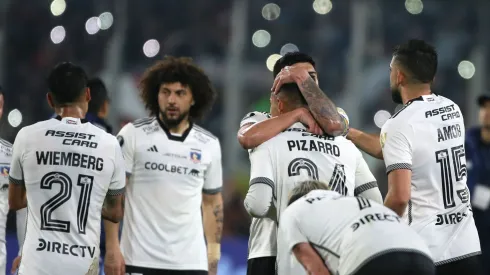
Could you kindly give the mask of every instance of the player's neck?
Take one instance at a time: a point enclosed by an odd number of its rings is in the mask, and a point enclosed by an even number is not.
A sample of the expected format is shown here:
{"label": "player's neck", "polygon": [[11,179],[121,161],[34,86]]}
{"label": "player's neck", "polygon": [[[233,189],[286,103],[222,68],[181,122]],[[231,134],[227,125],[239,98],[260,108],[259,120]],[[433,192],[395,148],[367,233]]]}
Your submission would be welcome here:
{"label": "player's neck", "polygon": [[486,143],[490,143],[490,129],[483,127],[481,129],[481,140]]}
{"label": "player's neck", "polygon": [[85,118],[86,113],[81,107],[76,105],[74,105],[70,106],[60,107],[56,109],[58,115],[62,117],[62,118],[67,117],[78,118],[82,119]]}
{"label": "player's neck", "polygon": [[403,104],[405,104],[409,101],[413,99],[417,98],[421,96],[433,94],[432,93],[429,85],[414,85],[410,87],[408,87],[402,92],[402,96]]}
{"label": "player's neck", "polygon": [[171,126],[167,124],[160,118],[161,123],[167,128],[170,133],[175,134],[182,134],[190,127],[190,123],[188,119],[184,119],[177,125],[171,125]]}

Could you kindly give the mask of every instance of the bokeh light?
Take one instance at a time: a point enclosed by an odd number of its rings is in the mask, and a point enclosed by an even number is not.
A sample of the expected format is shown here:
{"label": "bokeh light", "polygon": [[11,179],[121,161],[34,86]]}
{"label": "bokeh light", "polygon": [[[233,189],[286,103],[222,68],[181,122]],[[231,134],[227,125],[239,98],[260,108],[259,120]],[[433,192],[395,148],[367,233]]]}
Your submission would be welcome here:
{"label": "bokeh light", "polygon": [[154,39],[149,39],[151,40],[146,41],[143,46],[143,52],[146,57],[150,58],[154,57],[159,53],[160,49],[160,45],[158,41]]}
{"label": "bokeh light", "polygon": [[65,0],[55,0],[53,1],[52,1],[50,6],[50,10],[53,16],[59,16],[63,14],[65,12],[66,8],[66,4]]}
{"label": "bokeh light", "polygon": [[474,75],[476,71],[476,69],[473,63],[469,61],[465,60],[462,60],[458,65],[458,72],[461,77],[465,79],[471,79]]}
{"label": "bokeh light", "polygon": [[101,30],[106,30],[110,28],[113,24],[114,20],[113,14],[109,12],[105,12],[101,14],[100,14],[98,18],[99,18],[98,22],[97,20],[98,26]]}
{"label": "bokeh light", "polygon": [[89,35],[93,35],[100,31],[99,25],[100,27],[100,24],[101,26],[99,17],[92,17],[88,19],[85,24],[85,28],[87,32]]}
{"label": "bokeh light", "polygon": [[269,20],[275,20],[278,18],[279,18],[281,10],[279,6],[277,4],[273,3],[267,3],[262,9],[262,15],[264,19]]}
{"label": "bokeh light", "polygon": [[58,44],[62,42],[65,38],[66,36],[66,32],[64,27],[62,26],[55,26],[51,31],[50,36],[51,40],[54,44]]}
{"label": "bokeh light", "polygon": [[22,122],[22,114],[18,109],[14,109],[10,111],[8,115],[8,123],[14,128],[19,126]]}
{"label": "bokeh light", "polygon": [[282,56],[279,54],[273,54],[269,56],[266,61],[266,65],[269,71],[273,72],[273,68],[278,59],[280,59]]}
{"label": "bokeh light", "polygon": [[280,55],[284,56],[286,54],[290,52],[295,52],[299,51],[299,49],[296,45],[291,43],[286,43],[288,44],[283,45],[280,50]]}
{"label": "bokeh light", "polygon": [[269,44],[271,40],[271,36],[270,33],[265,30],[257,30],[252,36],[252,42],[254,45],[255,46],[261,48],[265,47]]}
{"label": "bokeh light", "polygon": [[329,0],[315,0],[313,3],[313,10],[317,13],[323,15],[327,14],[328,13],[332,10],[333,6],[332,2]]}
{"label": "bokeh light", "polygon": [[423,4],[421,0],[406,0],[405,3],[405,7],[407,11],[411,14],[415,15],[420,14],[423,10]]}
{"label": "bokeh light", "polygon": [[376,112],[374,116],[374,122],[377,127],[382,128],[382,127],[391,116],[390,112],[389,112],[385,110],[380,110]]}

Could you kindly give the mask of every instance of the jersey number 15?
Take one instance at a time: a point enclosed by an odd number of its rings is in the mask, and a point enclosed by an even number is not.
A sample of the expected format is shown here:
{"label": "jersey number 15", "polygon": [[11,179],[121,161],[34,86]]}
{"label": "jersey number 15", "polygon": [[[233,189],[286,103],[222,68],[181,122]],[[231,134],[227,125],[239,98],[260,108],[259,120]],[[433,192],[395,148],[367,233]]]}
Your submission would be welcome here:
{"label": "jersey number 15", "polygon": [[[54,211],[68,201],[69,201],[72,195],[72,180],[67,174],[60,172],[50,172],[43,176],[39,188],[51,190],[54,184],[60,185],[60,190],[57,194],[42,205],[40,210],[41,214],[41,230],[54,231],[70,233],[70,222],[54,219],[51,216]],[[81,234],[85,234],[88,217],[92,187],[93,188],[94,176],[79,174],[77,184],[81,188],[80,197],[78,202],[77,215],[77,222],[78,232]]]}
{"label": "jersey number 15", "polygon": [[467,171],[466,164],[463,164],[462,161],[465,157],[465,151],[463,145],[459,145],[451,148],[449,150],[447,149],[440,150],[435,152],[436,162],[439,163],[441,171],[442,193],[443,197],[443,201],[445,209],[451,208],[456,206],[453,187],[454,183],[452,175],[452,170],[450,165],[451,159],[455,170],[454,175],[455,182],[461,181],[467,175]]}

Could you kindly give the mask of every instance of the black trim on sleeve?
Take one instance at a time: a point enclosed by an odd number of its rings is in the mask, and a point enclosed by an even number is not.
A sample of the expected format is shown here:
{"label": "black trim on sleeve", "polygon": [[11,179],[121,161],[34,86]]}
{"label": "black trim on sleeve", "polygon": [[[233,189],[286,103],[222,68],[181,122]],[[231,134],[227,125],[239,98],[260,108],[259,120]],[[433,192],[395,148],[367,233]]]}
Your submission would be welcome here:
{"label": "black trim on sleeve", "polygon": [[388,175],[391,171],[395,170],[404,169],[408,170],[412,170],[412,165],[408,163],[398,163],[390,165],[386,168],[386,172]]}
{"label": "black trim on sleeve", "polygon": [[25,185],[25,183],[23,179],[22,180],[16,179],[10,176],[9,175],[9,180],[10,182],[15,184],[18,185]]}
{"label": "black trim on sleeve", "polygon": [[275,188],[275,184],[271,179],[264,177],[258,177],[250,180],[249,186],[251,186],[255,184],[265,184],[271,187],[272,188],[272,192],[274,200],[276,200]]}
{"label": "black trim on sleeve", "polygon": [[363,184],[359,186],[354,189],[354,196],[357,196],[362,193],[368,190],[373,188],[377,188],[378,186],[376,181],[371,181],[373,182],[370,182]]}
{"label": "black trim on sleeve", "polygon": [[221,192],[222,191],[222,187],[217,187],[219,188],[209,189],[202,189],[202,193],[210,195],[213,195]]}
{"label": "black trim on sleeve", "polygon": [[120,189],[109,189],[107,193],[107,196],[117,196],[121,195],[125,193],[125,189],[124,187]]}

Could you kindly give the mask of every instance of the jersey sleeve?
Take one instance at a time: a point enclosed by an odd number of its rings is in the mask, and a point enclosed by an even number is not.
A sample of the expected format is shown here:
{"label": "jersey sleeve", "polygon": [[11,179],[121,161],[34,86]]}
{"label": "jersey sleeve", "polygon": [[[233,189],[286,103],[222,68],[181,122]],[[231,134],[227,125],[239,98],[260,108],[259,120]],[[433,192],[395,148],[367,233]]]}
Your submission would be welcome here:
{"label": "jersey sleeve", "polygon": [[281,236],[281,240],[284,244],[288,252],[291,252],[295,245],[302,243],[307,243],[308,239],[302,230],[300,220],[299,222],[300,213],[296,207],[301,206],[297,204],[291,204],[282,214],[280,222],[279,231],[279,236]]}
{"label": "jersey sleeve", "polygon": [[241,121],[240,124],[240,128],[247,124],[255,123],[263,121],[268,119],[269,117],[270,119],[270,115],[266,113],[256,111],[246,114],[244,117]]}
{"label": "jersey sleeve", "polygon": [[355,173],[355,183],[354,196],[357,196],[362,193],[370,189],[378,188],[377,182],[374,176],[370,170],[360,151],[358,151],[357,161],[357,165]]}
{"label": "jersey sleeve", "polygon": [[125,171],[127,175],[131,175],[133,172],[134,157],[135,153],[136,133],[136,129],[132,123],[128,123],[121,129],[117,136],[117,141],[118,141],[122,151],[122,155],[124,159],[124,163]]}
{"label": "jersey sleeve", "polygon": [[25,184],[24,179],[23,166],[22,164],[23,160],[23,156],[25,145],[24,137],[25,133],[24,129],[21,129],[18,133],[14,142],[12,156],[11,165],[10,163],[9,180],[10,182],[16,184],[23,185]]}
{"label": "jersey sleeve", "polygon": [[383,156],[386,167],[387,174],[394,170],[401,169],[406,169],[411,170],[412,164],[412,145],[411,141],[413,135],[411,126],[403,122],[395,121],[389,121],[389,125],[381,132],[380,141],[382,148]]}
{"label": "jersey sleeve", "polygon": [[212,159],[210,165],[207,170],[205,176],[203,188],[202,192],[206,194],[215,194],[220,193],[223,185],[222,160],[221,147],[219,141],[217,141],[212,151]]}
{"label": "jersey sleeve", "polygon": [[250,169],[250,180],[249,185],[251,186],[255,184],[265,184],[271,187],[273,191],[272,195],[276,199],[275,188],[276,188],[275,184],[276,182],[274,168],[271,154],[270,141],[268,141],[251,150],[249,155],[251,168]]}
{"label": "jersey sleeve", "polygon": [[114,146],[115,150],[114,163],[115,165],[109,188],[107,195],[111,196],[115,196],[123,194],[125,189],[126,180],[125,161],[120,146],[118,146],[116,140]]}

